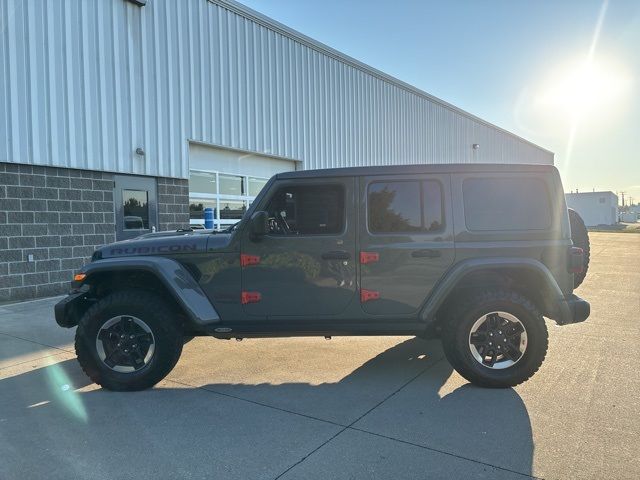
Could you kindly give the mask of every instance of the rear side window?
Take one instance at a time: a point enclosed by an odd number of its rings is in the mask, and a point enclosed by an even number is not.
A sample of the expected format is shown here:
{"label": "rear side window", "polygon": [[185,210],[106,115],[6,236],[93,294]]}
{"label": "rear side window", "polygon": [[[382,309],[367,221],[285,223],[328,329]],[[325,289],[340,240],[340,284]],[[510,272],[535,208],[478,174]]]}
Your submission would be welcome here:
{"label": "rear side window", "polygon": [[475,178],[464,180],[463,185],[463,191],[465,214],[465,221],[467,229],[477,231],[511,231],[544,230],[551,227],[551,210],[549,196],[545,183],[541,179],[531,178]]}
{"label": "rear side window", "polygon": [[373,233],[396,233],[431,232],[440,230],[443,225],[442,202],[442,191],[440,183],[436,181],[399,181],[397,182],[379,182],[371,183],[368,188],[368,223],[369,231]]}
{"label": "rear side window", "polygon": [[270,227],[270,234],[291,235],[336,234],[343,232],[345,225],[345,192],[343,187],[339,185],[293,185],[278,189],[269,202],[267,209]]}

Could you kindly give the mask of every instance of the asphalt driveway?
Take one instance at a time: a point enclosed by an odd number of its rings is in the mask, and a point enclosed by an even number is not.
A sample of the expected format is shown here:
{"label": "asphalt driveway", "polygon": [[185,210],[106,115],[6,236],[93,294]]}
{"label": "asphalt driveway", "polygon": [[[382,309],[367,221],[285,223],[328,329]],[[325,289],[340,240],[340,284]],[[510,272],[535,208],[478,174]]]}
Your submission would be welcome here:
{"label": "asphalt driveway", "polygon": [[548,356],[540,371],[529,381],[515,389],[493,390],[474,388],[450,368],[438,343],[403,337],[277,339],[232,341],[198,338],[186,345],[182,358],[171,375],[154,389],[133,393],[111,393],[90,383],[76,363],[72,345],[73,331],[56,327],[52,313],[53,298],[0,307],[0,479],[56,478],[229,478],[233,479],[508,478],[637,478],[640,464],[640,234],[592,233],[592,266],[584,285],[576,292],[592,303],[592,315],[586,323],[558,328],[549,321],[550,341]]}

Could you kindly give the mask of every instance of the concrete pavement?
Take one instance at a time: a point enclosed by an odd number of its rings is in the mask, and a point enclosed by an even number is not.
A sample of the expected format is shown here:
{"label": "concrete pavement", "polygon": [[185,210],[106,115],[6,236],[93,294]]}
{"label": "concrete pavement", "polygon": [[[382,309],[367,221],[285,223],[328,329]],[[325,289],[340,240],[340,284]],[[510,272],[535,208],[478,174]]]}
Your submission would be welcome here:
{"label": "concrete pavement", "polygon": [[51,312],[55,299],[0,306],[0,479],[57,478],[235,478],[239,479],[500,478],[636,478],[640,467],[640,346],[640,321],[640,235],[591,233],[593,247],[591,272],[577,293],[592,302],[592,315],[586,323],[558,328],[549,321],[550,349],[541,370],[529,381],[515,389],[491,390],[472,387],[448,366],[439,344],[406,337],[267,339],[238,342],[199,338],[187,344],[181,360],[169,377],[154,389],[133,393],[113,393],[92,385],[77,365],[72,346],[73,331],[56,327]]}

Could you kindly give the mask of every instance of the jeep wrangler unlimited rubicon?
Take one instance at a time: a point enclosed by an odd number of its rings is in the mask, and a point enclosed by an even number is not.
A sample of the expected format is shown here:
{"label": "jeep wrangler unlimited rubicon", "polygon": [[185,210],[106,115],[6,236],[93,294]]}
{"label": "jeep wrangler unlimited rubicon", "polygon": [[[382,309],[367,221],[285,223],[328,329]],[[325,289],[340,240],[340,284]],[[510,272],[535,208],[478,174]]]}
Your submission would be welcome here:
{"label": "jeep wrangler unlimited rubicon", "polygon": [[81,367],[94,382],[112,390],[136,390],[151,387],[167,375],[179,359],[185,338],[207,335],[222,339],[251,337],[361,335],[411,335],[441,338],[446,356],[454,368],[469,381],[485,387],[510,387],[525,381],[537,371],[546,355],[548,336],[543,315],[562,325],[584,321],[591,311],[588,303],[573,294],[575,276],[584,271],[584,252],[572,242],[571,225],[559,174],[552,165],[429,165],[365,167],[283,173],[272,177],[238,224],[222,233],[202,230],[151,234],[101,247],[74,278],[71,293],[54,307],[58,325],[77,328],[75,346]]}

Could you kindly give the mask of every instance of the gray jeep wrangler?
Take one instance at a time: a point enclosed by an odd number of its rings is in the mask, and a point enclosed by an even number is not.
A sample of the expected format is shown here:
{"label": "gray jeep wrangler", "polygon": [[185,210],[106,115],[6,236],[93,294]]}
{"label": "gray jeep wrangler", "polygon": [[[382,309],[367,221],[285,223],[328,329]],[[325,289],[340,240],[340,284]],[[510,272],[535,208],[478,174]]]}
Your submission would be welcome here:
{"label": "gray jeep wrangler", "polygon": [[589,304],[572,293],[576,282],[582,281],[586,260],[584,252],[586,230],[573,229],[582,236],[572,241],[571,218],[580,225],[579,217],[567,210],[559,174],[552,165],[426,165],[370,167],[293,172],[274,175],[237,225],[222,232],[201,230],[151,234],[99,248],[89,264],[75,275],[70,294],[55,306],[56,323],[64,327],[77,326],[75,347],[81,367],[94,382],[112,390],[136,390],[151,387],[165,377],[178,361],[185,339],[205,335],[223,339],[252,337],[362,335],[414,335],[427,338],[440,337],[448,360],[462,376],[475,384],[488,387],[510,387],[525,381],[537,371],[546,355],[548,336],[543,315],[562,325],[584,321],[590,313]]}

